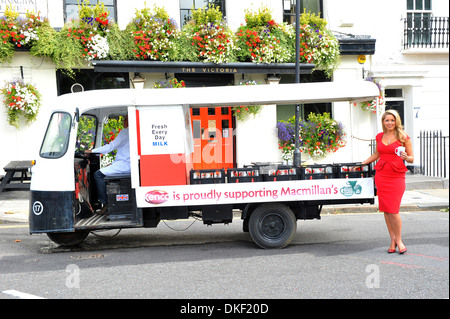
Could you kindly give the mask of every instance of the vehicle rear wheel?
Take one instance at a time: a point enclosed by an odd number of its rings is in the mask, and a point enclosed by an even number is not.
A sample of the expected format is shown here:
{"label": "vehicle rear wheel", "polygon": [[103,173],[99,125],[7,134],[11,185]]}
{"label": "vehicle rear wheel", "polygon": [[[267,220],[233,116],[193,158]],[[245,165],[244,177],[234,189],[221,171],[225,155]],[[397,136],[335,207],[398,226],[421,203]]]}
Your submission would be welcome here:
{"label": "vehicle rear wheel", "polygon": [[88,236],[89,232],[90,231],[77,231],[75,232],[53,233],[47,233],[47,236],[54,242],[62,246],[72,246],[77,245],[84,241],[84,239]]}
{"label": "vehicle rear wheel", "polygon": [[297,226],[296,221],[296,217],[290,208],[283,204],[275,203],[271,203],[269,204],[264,204],[256,208],[251,215],[249,221],[249,231],[252,238],[256,244],[265,249],[278,248],[284,248],[292,241],[296,233]]}

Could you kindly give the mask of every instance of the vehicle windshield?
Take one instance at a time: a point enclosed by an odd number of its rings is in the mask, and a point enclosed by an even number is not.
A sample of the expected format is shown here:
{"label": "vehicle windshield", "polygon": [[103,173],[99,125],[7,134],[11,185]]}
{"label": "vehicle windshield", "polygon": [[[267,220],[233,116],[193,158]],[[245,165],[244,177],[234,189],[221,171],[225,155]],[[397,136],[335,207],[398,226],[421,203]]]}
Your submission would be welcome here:
{"label": "vehicle windshield", "polygon": [[57,158],[62,157],[66,153],[69,143],[71,123],[72,119],[70,114],[61,112],[56,112],[52,114],[40,151],[40,156],[46,158]]}

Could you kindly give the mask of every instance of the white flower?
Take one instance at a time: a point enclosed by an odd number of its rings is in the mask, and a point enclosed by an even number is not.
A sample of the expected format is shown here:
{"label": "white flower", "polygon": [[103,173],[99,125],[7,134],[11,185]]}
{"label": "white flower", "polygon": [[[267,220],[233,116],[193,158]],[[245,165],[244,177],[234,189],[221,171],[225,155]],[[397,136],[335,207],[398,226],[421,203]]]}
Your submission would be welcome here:
{"label": "white flower", "polygon": [[86,57],[87,61],[91,61],[95,59],[103,59],[107,57],[109,52],[109,46],[108,42],[106,38],[99,35],[94,35],[96,36],[91,37],[87,45],[88,53]]}

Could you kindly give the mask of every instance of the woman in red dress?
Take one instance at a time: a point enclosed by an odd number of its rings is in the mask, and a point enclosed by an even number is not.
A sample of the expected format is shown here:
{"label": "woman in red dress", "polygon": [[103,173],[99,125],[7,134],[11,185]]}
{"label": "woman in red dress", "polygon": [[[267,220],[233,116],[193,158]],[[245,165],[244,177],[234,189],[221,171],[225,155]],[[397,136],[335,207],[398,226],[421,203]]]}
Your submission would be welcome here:
{"label": "woman in red dress", "polygon": [[[368,164],[378,160],[377,164],[374,167],[376,171],[375,178],[375,184],[377,188],[377,193],[380,211],[384,212],[385,219],[391,241],[388,253],[394,253],[398,246],[400,254],[404,254],[407,250],[401,239],[401,232],[402,224],[399,212],[401,200],[405,190],[405,173],[407,169],[404,162],[412,163],[414,160],[411,141],[409,137],[403,129],[399,114],[394,110],[387,110],[382,117],[382,122],[383,132],[376,136],[377,147],[375,152],[366,160],[361,164]],[[404,151],[399,150],[398,148],[404,146]]]}

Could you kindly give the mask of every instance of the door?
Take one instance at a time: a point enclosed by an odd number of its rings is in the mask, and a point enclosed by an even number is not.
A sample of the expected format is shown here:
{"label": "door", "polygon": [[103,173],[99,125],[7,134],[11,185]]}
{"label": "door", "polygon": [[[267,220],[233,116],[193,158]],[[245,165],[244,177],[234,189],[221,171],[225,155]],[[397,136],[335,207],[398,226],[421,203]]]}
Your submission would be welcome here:
{"label": "door", "polygon": [[194,147],[193,160],[193,169],[211,169],[232,168],[234,165],[234,160],[233,151],[234,147],[233,140],[233,128],[231,107],[215,107],[211,108],[191,108],[191,117],[193,132]]}

